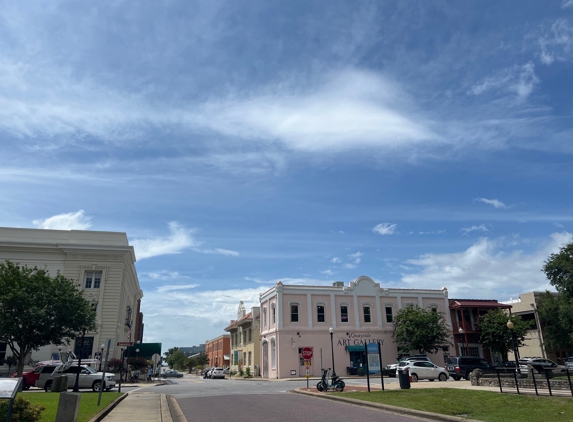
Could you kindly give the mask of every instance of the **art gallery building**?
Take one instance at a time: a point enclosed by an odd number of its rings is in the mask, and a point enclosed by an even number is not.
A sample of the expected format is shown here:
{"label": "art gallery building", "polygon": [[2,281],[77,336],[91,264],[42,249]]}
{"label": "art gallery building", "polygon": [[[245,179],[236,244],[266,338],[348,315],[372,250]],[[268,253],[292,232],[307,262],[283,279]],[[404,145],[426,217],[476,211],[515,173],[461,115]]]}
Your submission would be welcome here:
{"label": "art gallery building", "polygon": [[[400,309],[410,304],[433,309],[444,314],[447,323],[451,328],[447,288],[437,290],[384,288],[367,276],[361,276],[346,286],[341,282],[336,282],[331,286],[314,286],[284,285],[281,281],[260,296],[261,324],[261,377],[266,378],[284,378],[306,376],[305,362],[301,355],[302,349],[307,347],[313,349],[313,356],[310,360],[309,375],[315,377],[321,374],[320,368],[332,368],[332,351],[336,372],[340,375],[345,375],[353,369],[364,365],[364,345],[370,343],[381,343],[382,366],[395,362],[399,355],[400,346],[393,341],[393,318]],[[434,363],[442,364],[450,352],[447,345],[438,354],[429,356]],[[332,344],[330,332],[332,326]]]}

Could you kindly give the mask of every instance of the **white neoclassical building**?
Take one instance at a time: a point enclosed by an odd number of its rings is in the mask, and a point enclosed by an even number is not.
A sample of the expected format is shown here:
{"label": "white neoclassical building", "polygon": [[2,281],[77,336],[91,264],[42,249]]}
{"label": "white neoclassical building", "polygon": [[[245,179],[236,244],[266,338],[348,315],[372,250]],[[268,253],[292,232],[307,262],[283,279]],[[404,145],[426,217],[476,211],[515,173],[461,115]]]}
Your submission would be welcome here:
{"label": "white neoclassical building", "polygon": [[[100,345],[111,339],[110,357],[121,357],[121,350],[114,345],[119,341],[134,341],[141,340],[143,332],[143,316],[139,309],[143,293],[140,288],[135,265],[136,260],[133,247],[129,245],[126,233],[97,231],[29,229],[15,228],[0,228],[0,261],[9,260],[18,264],[47,269],[54,276],[59,272],[66,277],[75,281],[83,291],[85,298],[92,303],[97,312],[97,332],[87,332],[81,349],[79,338],[69,346],[63,346],[64,350],[70,349],[83,358],[94,358],[100,349]],[[32,354],[32,358],[39,361],[48,360],[57,355],[59,345],[49,345]],[[10,355],[9,349],[5,354]],[[5,343],[1,347],[5,349]]]}
{"label": "white neoclassical building", "polygon": [[[347,286],[342,282],[335,282],[333,286],[316,286],[284,285],[281,281],[260,296],[261,376],[267,378],[278,378],[306,376],[306,363],[301,353],[304,348],[311,348],[314,356],[310,359],[309,376],[321,376],[320,368],[332,368],[332,354],[337,373],[342,376],[363,365],[365,357],[364,348],[366,343],[381,343],[382,364],[395,363],[401,349],[392,339],[394,317],[399,310],[410,304],[433,309],[443,314],[451,328],[447,288],[438,290],[385,288],[368,277],[361,275]],[[439,353],[430,357],[435,364],[443,363],[450,350],[446,344]],[[332,327],[332,344],[330,333]]]}

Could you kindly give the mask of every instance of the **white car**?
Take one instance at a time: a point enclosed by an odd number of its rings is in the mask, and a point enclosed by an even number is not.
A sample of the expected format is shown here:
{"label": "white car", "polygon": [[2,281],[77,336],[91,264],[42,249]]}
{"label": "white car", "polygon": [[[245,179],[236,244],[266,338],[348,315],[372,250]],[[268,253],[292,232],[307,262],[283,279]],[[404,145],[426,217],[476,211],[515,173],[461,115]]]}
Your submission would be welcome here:
{"label": "white car", "polygon": [[406,357],[402,358],[397,362],[394,364],[387,365],[386,368],[388,375],[388,376],[393,377],[397,376],[397,373],[398,367],[402,362],[413,361],[424,361],[431,362],[430,360],[427,356],[423,355],[413,355],[415,356]]}
{"label": "white car", "polygon": [[519,360],[521,372],[528,370],[528,365],[531,365],[538,373],[542,373],[546,370],[550,370],[557,375],[566,373],[567,366],[563,365],[559,365],[551,360],[542,358],[532,358],[524,358]]}
{"label": "white car", "polygon": [[[45,392],[50,392],[54,377],[59,376],[66,376],[68,379],[68,389],[74,387],[78,369],[77,365],[65,368],[64,365],[60,365],[50,374],[40,374],[40,378],[36,381],[35,386],[40,388],[44,388]],[[80,372],[78,382],[78,387],[82,389],[89,388],[96,392],[100,392],[102,377],[102,373],[96,371],[91,367],[83,364],[80,368]],[[111,373],[103,373],[104,383],[103,389],[109,391],[116,385],[115,374]]]}
{"label": "white car", "polygon": [[210,373],[210,378],[213,379],[219,378],[223,379],[225,378],[225,374],[223,368],[217,367],[215,368],[213,368],[211,374]]}
{"label": "white car", "polygon": [[397,371],[396,372],[398,375],[398,370],[407,370],[412,379],[412,382],[416,382],[419,380],[428,380],[433,381],[437,379],[440,381],[447,381],[449,377],[448,371],[443,367],[439,367],[431,362],[419,361],[412,361],[408,362],[401,362]]}

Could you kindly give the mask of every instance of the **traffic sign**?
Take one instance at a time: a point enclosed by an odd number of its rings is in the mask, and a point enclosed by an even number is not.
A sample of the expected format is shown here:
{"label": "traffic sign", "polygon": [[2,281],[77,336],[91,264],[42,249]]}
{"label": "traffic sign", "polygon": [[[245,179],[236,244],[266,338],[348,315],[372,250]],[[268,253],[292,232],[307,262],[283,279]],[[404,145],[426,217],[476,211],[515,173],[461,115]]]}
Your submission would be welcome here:
{"label": "traffic sign", "polygon": [[308,367],[310,366],[310,361],[309,360],[305,360],[305,366]]}
{"label": "traffic sign", "polygon": [[161,360],[161,356],[158,354],[156,353],[152,355],[152,360],[156,366]]}
{"label": "traffic sign", "polygon": [[308,379],[310,376],[309,369],[307,366],[306,371],[306,378]]}
{"label": "traffic sign", "polygon": [[116,346],[133,346],[134,343],[132,342],[117,342]]}
{"label": "traffic sign", "polygon": [[304,359],[308,360],[312,358],[313,356],[313,352],[312,348],[306,347],[304,349],[303,347],[301,354]]}

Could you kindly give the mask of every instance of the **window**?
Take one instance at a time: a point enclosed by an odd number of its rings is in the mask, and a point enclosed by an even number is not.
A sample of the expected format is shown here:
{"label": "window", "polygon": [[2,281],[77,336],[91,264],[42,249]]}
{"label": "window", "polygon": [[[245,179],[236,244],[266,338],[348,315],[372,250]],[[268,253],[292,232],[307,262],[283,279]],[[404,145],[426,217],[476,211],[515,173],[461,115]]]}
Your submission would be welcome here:
{"label": "window", "polygon": [[273,304],[271,309],[272,315],[272,323],[273,325],[276,324],[276,309],[274,304]]}
{"label": "window", "polygon": [[90,288],[99,289],[101,284],[102,272],[100,271],[93,271],[91,272],[86,272],[85,275],[85,279],[84,286],[86,289]]}
{"label": "window", "polygon": [[248,330],[248,341],[251,342],[252,340],[252,330],[250,327]]}
{"label": "window", "polygon": [[292,305],[291,306],[291,322],[298,322],[299,320],[299,312],[298,305],[294,304]]}
{"label": "window", "polygon": [[263,310],[263,326],[266,327],[267,327],[267,310],[265,307]]}
{"label": "window", "polygon": [[341,311],[341,322],[348,322],[348,307],[345,305],[341,305],[340,309]]}
{"label": "window", "polygon": [[271,339],[271,364],[273,369],[276,368],[276,344],[275,339]]}
{"label": "window", "polygon": [[385,308],[386,318],[386,322],[389,323],[393,323],[393,310],[391,306],[386,306]]}
{"label": "window", "polygon": [[250,350],[248,353],[248,366],[251,366],[252,362],[252,353]]}
{"label": "window", "polygon": [[317,305],[317,322],[325,322],[325,314],[324,305]]}
{"label": "window", "polygon": [[364,306],[363,308],[364,318],[364,322],[367,323],[371,323],[371,317],[370,310],[370,306]]}

